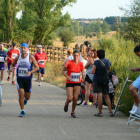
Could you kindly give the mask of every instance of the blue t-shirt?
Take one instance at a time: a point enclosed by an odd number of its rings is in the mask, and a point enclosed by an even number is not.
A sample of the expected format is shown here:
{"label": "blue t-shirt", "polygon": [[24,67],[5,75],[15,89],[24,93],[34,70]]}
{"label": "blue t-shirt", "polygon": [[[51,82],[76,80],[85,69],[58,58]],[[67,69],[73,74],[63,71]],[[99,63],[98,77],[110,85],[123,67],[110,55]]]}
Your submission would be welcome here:
{"label": "blue t-shirt", "polygon": [[4,64],[5,59],[6,55],[6,52],[4,51],[0,51],[0,64]]}
{"label": "blue t-shirt", "polygon": [[105,59],[96,60],[94,63],[94,64],[96,67],[95,73],[93,78],[93,82],[97,82],[97,76],[101,75],[103,71],[103,68],[100,63],[102,62],[99,62],[100,60],[104,62],[103,63],[107,66],[106,67],[109,71],[111,64],[109,60],[104,58]]}

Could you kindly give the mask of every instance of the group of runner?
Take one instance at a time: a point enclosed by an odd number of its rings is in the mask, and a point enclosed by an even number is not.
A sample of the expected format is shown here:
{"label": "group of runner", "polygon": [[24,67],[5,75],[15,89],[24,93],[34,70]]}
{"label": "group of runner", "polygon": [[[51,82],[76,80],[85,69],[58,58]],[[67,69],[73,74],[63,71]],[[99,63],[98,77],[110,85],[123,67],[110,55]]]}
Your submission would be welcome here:
{"label": "group of runner", "polygon": [[[15,85],[15,81],[14,83],[15,76],[17,76],[16,81],[17,88],[19,96],[19,102],[21,110],[21,112],[19,115],[19,117],[24,117],[25,115],[24,105],[26,105],[28,100],[30,99],[31,90],[32,86],[32,77],[33,77],[32,73],[37,72],[39,77],[38,76],[39,82],[39,86],[41,86],[41,73],[43,77],[45,73],[45,63],[47,59],[47,55],[42,50],[42,46],[40,45],[37,46],[38,50],[33,57],[33,55],[30,55],[28,45],[25,43],[21,43],[20,50],[17,48],[15,43],[12,43],[11,47],[9,47],[7,51],[8,52],[4,51],[4,45],[2,44],[0,44],[0,63],[1,77],[1,81],[0,83],[2,86],[3,82],[2,83],[5,67],[5,62],[7,59],[8,75],[7,81],[10,81],[11,74],[12,72],[12,84]],[[33,67],[34,64],[34,69]]]}

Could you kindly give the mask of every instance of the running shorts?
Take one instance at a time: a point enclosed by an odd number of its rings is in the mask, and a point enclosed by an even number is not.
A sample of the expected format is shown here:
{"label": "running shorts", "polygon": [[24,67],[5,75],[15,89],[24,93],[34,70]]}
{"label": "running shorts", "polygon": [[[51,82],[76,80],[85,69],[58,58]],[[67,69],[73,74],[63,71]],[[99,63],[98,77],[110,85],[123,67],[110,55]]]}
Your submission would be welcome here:
{"label": "running shorts", "polygon": [[37,73],[45,74],[45,68],[43,68],[39,67],[39,71],[38,69]]}
{"label": "running shorts", "polygon": [[66,89],[68,87],[81,86],[81,83],[66,83]]}
{"label": "running shorts", "polygon": [[5,64],[0,64],[0,70],[3,70],[4,72],[5,68]]}
{"label": "running shorts", "polygon": [[[13,63],[8,63],[8,70],[10,70],[10,65]],[[17,67],[17,63],[14,68],[15,70]]]}
{"label": "running shorts", "polygon": [[25,92],[31,92],[32,84],[32,79],[25,79],[17,78],[17,82],[16,85],[17,83],[17,88],[18,90],[22,88],[23,88]]}

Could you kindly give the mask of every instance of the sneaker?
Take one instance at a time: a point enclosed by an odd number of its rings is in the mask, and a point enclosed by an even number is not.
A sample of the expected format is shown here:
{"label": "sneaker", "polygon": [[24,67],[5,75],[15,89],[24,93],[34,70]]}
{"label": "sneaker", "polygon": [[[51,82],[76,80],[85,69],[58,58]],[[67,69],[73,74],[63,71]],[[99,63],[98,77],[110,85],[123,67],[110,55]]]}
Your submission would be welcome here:
{"label": "sneaker", "polygon": [[67,106],[65,102],[64,111],[65,112],[69,111],[68,110],[68,104]]}
{"label": "sneaker", "polygon": [[83,107],[88,107],[88,104],[85,102],[83,105]]}
{"label": "sneaker", "polygon": [[28,101],[29,100],[24,99],[24,105],[26,105]]}
{"label": "sneaker", "polygon": [[7,81],[10,81],[10,77],[8,75]]}
{"label": "sneaker", "polygon": [[97,108],[98,104],[96,103],[94,103],[93,106]]}
{"label": "sneaker", "polygon": [[136,114],[137,110],[138,107],[134,105],[131,111],[128,112],[131,114]]}
{"label": "sneaker", "polygon": [[41,82],[40,82],[38,86],[41,86]]}
{"label": "sneaker", "polygon": [[3,82],[0,82],[0,85],[3,85]]}
{"label": "sneaker", "polygon": [[15,85],[15,83],[16,82],[12,81],[12,84]]}
{"label": "sneaker", "polygon": [[75,113],[71,113],[71,118],[76,118]]}
{"label": "sneaker", "polygon": [[20,115],[18,116],[20,117],[24,117],[25,115],[25,111],[21,111]]}

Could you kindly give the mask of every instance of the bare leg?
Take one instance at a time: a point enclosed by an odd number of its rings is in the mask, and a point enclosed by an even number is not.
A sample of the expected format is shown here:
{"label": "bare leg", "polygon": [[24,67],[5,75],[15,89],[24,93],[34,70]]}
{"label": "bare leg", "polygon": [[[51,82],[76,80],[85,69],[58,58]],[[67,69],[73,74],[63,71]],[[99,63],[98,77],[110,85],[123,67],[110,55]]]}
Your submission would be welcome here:
{"label": "bare leg", "polygon": [[38,73],[38,79],[40,83],[41,81],[41,73]]}
{"label": "bare leg", "polygon": [[16,80],[15,79],[16,73],[16,69],[14,69],[12,75],[12,81]]}
{"label": "bare leg", "polygon": [[79,86],[74,86],[73,99],[72,109],[72,113],[74,113],[77,103],[77,101],[80,90],[81,87]]}
{"label": "bare leg", "polygon": [[104,97],[109,110],[109,112],[112,112],[111,106],[111,102],[108,94],[103,94]]}
{"label": "bare leg", "polygon": [[99,113],[102,113],[102,93],[98,93],[98,105]]}
{"label": "bare leg", "polygon": [[1,82],[3,79],[4,71],[2,69],[1,72]]}
{"label": "bare leg", "polygon": [[24,108],[24,88],[23,90],[22,88],[18,90],[19,98],[19,103],[22,111]]}
{"label": "bare leg", "polygon": [[30,94],[32,93],[28,92],[25,92],[25,99],[28,100],[30,99]]}
{"label": "bare leg", "polygon": [[91,89],[91,83],[90,85],[87,81],[86,83],[86,87],[85,85],[86,89],[85,96],[85,100],[86,104],[89,99],[89,97]]}
{"label": "bare leg", "polygon": [[66,104],[68,105],[73,99],[73,87],[67,87],[66,89],[67,97]]}
{"label": "bare leg", "polygon": [[97,93],[93,93],[93,102],[96,103],[97,99]]}
{"label": "bare leg", "polygon": [[130,90],[133,100],[134,100],[134,104],[138,107],[139,103],[139,96],[137,92],[138,92],[138,89],[131,84],[129,87],[129,92]]}

